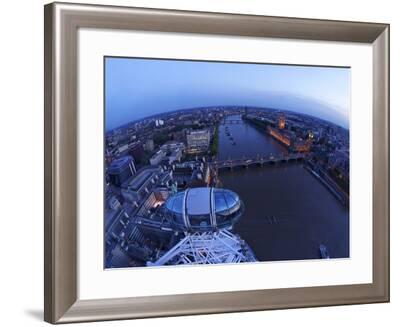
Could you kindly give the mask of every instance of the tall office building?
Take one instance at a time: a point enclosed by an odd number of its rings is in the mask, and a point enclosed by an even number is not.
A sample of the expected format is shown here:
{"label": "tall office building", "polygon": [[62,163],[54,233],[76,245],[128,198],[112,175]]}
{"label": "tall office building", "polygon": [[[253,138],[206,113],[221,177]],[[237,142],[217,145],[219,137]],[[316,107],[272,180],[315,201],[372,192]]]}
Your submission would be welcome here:
{"label": "tall office building", "polygon": [[284,129],[285,127],[286,121],[284,116],[283,115],[279,117],[278,124],[279,129]]}
{"label": "tall office building", "polygon": [[116,186],[120,186],[127,180],[136,173],[136,168],[134,162],[133,156],[124,156],[117,159],[112,162],[108,169],[108,173],[110,180],[111,184]]}
{"label": "tall office building", "polygon": [[210,132],[207,128],[203,130],[188,131],[187,136],[187,143],[188,147],[187,152],[190,153],[198,153],[207,151],[210,143]]}
{"label": "tall office building", "polygon": [[154,151],[154,143],[153,139],[148,139],[146,142],[145,147],[147,151]]}

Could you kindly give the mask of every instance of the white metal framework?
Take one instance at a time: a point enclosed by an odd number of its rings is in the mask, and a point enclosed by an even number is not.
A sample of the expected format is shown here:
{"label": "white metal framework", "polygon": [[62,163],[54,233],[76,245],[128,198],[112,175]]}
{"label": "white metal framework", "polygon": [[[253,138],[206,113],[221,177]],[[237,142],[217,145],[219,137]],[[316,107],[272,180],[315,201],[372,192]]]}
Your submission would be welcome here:
{"label": "white metal framework", "polygon": [[245,241],[238,236],[227,230],[220,230],[213,232],[197,232],[187,235],[172,248],[154,262],[148,262],[148,266],[188,264],[219,264],[226,263],[253,262],[257,261],[252,251]]}

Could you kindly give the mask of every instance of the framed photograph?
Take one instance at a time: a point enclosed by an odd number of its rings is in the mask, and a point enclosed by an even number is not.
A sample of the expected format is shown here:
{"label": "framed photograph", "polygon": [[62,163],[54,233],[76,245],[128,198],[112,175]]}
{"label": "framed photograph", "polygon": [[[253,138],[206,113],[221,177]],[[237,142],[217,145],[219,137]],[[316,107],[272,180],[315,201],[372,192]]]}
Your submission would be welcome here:
{"label": "framed photograph", "polygon": [[54,3],[45,6],[45,321],[58,323],[349,304],[389,302],[389,25],[385,24],[163,10],[93,5]]}

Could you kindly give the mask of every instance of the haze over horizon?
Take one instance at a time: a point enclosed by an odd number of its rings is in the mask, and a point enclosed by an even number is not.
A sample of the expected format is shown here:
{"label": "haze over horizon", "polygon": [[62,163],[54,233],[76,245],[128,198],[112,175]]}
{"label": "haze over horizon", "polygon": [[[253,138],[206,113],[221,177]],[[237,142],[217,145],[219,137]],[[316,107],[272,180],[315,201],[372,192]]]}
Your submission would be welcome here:
{"label": "haze over horizon", "polygon": [[349,68],[237,63],[125,58],[106,57],[105,62],[105,116],[106,130],[110,130],[133,121],[157,114],[189,108],[219,106],[249,106],[273,108],[307,114],[332,122],[349,129],[350,93],[350,72]]}

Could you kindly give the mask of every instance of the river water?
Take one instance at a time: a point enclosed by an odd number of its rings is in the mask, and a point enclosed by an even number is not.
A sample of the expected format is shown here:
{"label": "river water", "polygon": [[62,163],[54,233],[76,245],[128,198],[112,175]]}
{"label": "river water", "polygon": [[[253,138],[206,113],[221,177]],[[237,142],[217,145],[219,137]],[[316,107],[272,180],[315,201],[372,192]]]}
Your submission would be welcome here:
{"label": "river water", "polygon": [[[250,245],[259,261],[310,259],[320,258],[319,245],[324,244],[327,248],[331,258],[342,258],[349,257],[349,215],[348,208],[344,206],[314,177],[299,163],[286,163],[274,165],[267,165],[263,167],[243,168],[236,168],[232,171],[220,171],[219,176],[224,188],[232,189],[240,196],[245,205],[245,212],[233,229]],[[277,155],[288,151],[279,142],[247,123],[242,121],[238,123],[219,126],[219,146],[218,155],[219,159],[253,157],[259,154]],[[227,120],[241,120],[240,116],[231,116]],[[229,136],[225,127],[228,127]]]}

